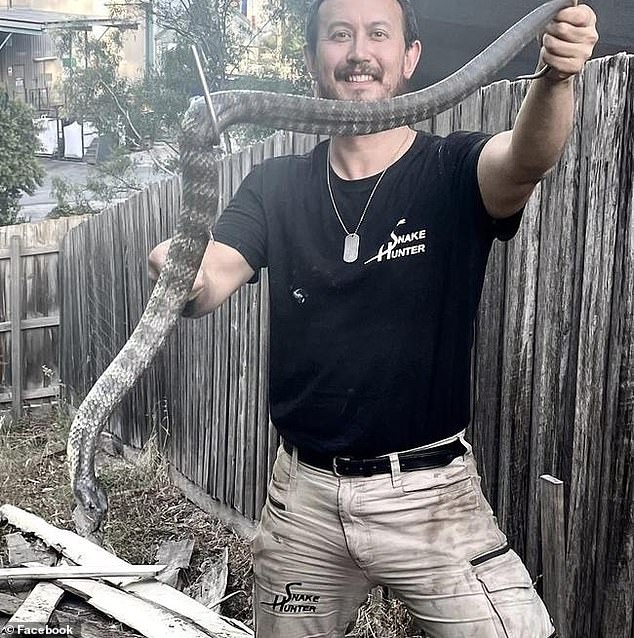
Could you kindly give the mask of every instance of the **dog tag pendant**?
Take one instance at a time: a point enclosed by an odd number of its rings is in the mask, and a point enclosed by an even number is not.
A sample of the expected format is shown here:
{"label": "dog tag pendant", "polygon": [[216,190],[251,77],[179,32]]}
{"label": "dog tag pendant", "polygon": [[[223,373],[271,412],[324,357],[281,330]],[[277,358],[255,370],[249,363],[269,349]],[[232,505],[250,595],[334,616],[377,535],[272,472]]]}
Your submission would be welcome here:
{"label": "dog tag pendant", "polygon": [[354,233],[349,233],[345,238],[344,244],[343,257],[343,261],[347,263],[352,263],[356,261],[358,257],[359,253],[359,247],[360,239],[358,234]]}

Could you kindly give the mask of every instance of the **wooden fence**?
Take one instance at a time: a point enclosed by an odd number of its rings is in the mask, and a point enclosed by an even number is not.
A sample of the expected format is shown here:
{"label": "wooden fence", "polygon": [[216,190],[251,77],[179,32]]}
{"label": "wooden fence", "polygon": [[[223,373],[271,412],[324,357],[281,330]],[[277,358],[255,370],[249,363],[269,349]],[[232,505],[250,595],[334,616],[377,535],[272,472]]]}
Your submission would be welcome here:
{"label": "wooden fence", "polygon": [[47,401],[58,395],[58,336],[59,314],[57,279],[57,256],[60,240],[69,229],[81,222],[82,218],[75,217],[32,224],[0,227],[0,360],[0,409],[11,408],[16,415],[21,415],[23,404],[39,400]]}
{"label": "wooden fence", "polygon": [[[566,637],[634,637],[634,58],[620,55],[590,63],[578,85],[578,109],[575,131],[561,161],[531,199],[519,234],[510,244],[497,243],[492,253],[476,328],[473,370],[473,426],[469,434],[475,445],[486,490],[504,529],[534,575],[540,574],[539,475],[549,472],[566,484],[567,522],[566,588],[563,596],[567,616]],[[211,318],[181,322],[157,361],[112,420],[111,429],[123,443],[140,448],[155,431],[176,470],[217,501],[253,520],[258,514],[278,439],[267,425],[267,282],[264,276],[260,284],[242,289]],[[165,182],[70,232],[63,245],[61,375],[80,395],[86,392],[135,326],[150,291],[145,262],[151,246],[171,234],[179,200],[178,182]],[[503,82],[492,85],[420,127],[441,134],[458,129],[497,131],[510,127],[527,85]],[[251,167],[267,156],[304,150],[314,142],[305,136],[283,133],[222,163],[222,194],[225,202]]]}

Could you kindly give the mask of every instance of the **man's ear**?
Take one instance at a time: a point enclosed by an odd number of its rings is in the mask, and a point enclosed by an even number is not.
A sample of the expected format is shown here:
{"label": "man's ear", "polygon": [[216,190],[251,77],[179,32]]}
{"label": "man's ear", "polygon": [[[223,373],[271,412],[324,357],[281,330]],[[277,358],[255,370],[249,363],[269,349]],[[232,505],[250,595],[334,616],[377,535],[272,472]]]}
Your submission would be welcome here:
{"label": "man's ear", "polygon": [[405,53],[403,73],[406,80],[410,80],[414,73],[422,54],[422,44],[419,40],[415,40]]}

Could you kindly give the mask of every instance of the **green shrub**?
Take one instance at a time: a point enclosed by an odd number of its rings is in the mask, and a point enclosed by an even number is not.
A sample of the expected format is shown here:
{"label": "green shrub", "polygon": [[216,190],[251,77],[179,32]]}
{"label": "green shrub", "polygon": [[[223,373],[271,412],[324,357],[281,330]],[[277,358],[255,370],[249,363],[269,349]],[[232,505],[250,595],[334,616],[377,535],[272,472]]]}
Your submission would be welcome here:
{"label": "green shrub", "polygon": [[29,107],[19,102],[10,100],[6,92],[0,92],[0,225],[7,225],[19,222],[19,199],[23,193],[32,194],[37,185],[41,184],[44,173],[35,155],[39,147],[36,129],[33,120],[33,112]]}

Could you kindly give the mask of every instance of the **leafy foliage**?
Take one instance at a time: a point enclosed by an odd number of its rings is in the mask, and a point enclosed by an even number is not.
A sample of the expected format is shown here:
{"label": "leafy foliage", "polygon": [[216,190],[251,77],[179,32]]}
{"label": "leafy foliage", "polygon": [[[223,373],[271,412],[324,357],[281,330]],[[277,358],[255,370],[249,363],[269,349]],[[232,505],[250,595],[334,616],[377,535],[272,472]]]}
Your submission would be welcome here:
{"label": "leafy foliage", "polygon": [[19,221],[19,198],[24,193],[32,194],[36,186],[42,183],[43,172],[35,156],[39,146],[31,108],[21,103],[10,100],[6,93],[0,91],[0,225],[9,225]]}
{"label": "leafy foliage", "polygon": [[294,92],[311,94],[311,87],[309,79],[305,71],[303,51],[304,39],[304,23],[311,0],[275,0],[271,0],[267,9],[272,13],[276,12],[276,18],[279,22],[281,34],[281,58],[290,66],[290,78],[294,87]]}
{"label": "leafy foliage", "polygon": [[[194,44],[200,52],[207,81],[211,91],[235,88],[244,88],[290,92],[306,91],[306,83],[299,81],[299,60],[291,64],[291,58],[298,55],[301,60],[301,23],[306,0],[286,0],[280,5],[272,0],[265,23],[254,32],[244,16],[237,10],[235,0],[153,0],[152,9],[157,32],[161,34],[156,66],[141,79],[133,80],[123,77],[119,71],[122,51],[121,33],[111,30],[98,40],[88,39],[74,31],[61,31],[58,40],[62,58],[82,60],[68,67],[65,85],[67,116],[94,123],[101,135],[108,135],[132,148],[145,146],[157,139],[174,139],[178,134],[180,122],[192,96],[202,95],[203,91],[191,49]],[[254,73],[245,73],[245,61],[255,47],[260,51],[270,48],[270,67],[263,70],[261,63]],[[266,129],[250,126],[241,128],[234,137],[242,144],[269,134]],[[120,15],[127,10],[118,5],[116,17],[131,17]]]}
{"label": "leafy foliage", "polygon": [[139,135],[136,125],[141,119],[133,99],[131,82],[119,73],[122,54],[122,37],[119,31],[112,29],[107,32],[99,39],[86,38],[82,33],[74,30],[62,30],[58,32],[57,42],[61,57],[69,62],[63,84],[65,107],[65,116],[72,120],[90,121],[101,134],[129,145],[137,144]]}
{"label": "leafy foliage", "polygon": [[75,184],[62,178],[56,176],[52,178],[52,188],[51,193],[56,199],[57,203],[47,217],[53,218],[66,217],[74,215],[82,215],[97,212],[91,205],[85,190],[85,186]]}
{"label": "leafy foliage", "polygon": [[135,175],[134,164],[129,155],[118,149],[111,159],[98,165],[89,175],[84,184],[77,184],[59,177],[53,177],[51,194],[55,197],[57,204],[48,216],[52,218],[89,214],[98,212],[115,200],[125,198],[135,191],[140,191],[142,187]]}

